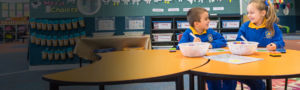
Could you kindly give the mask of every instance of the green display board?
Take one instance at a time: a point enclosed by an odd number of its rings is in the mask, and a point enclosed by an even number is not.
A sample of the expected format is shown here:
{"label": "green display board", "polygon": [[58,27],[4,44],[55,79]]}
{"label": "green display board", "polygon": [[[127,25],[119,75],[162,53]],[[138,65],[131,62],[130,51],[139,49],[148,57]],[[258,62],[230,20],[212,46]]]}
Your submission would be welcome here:
{"label": "green display board", "polygon": [[[240,4],[239,0],[201,0],[204,2],[203,3],[198,0],[194,1],[192,4],[188,1],[186,0],[182,0],[182,2],[179,2],[179,0],[165,1],[157,1],[151,0],[151,2],[147,4],[144,0],[140,0],[139,4],[131,2],[136,0],[132,0],[126,5],[123,1],[125,0],[118,0],[121,2],[117,3],[111,2],[114,1],[119,1],[117,0],[98,0],[100,1],[94,0],[31,0],[30,3],[31,3],[30,12],[31,17],[39,18],[43,18],[72,17],[84,17],[107,16],[150,16],[173,15],[186,15],[186,11],[183,10],[184,8],[201,7],[209,8],[211,14],[239,14],[240,12]],[[85,14],[80,11],[80,9],[87,12],[96,12],[93,14]],[[163,9],[163,12],[153,12],[153,9]],[[175,9],[175,11],[169,11],[167,10],[171,8]],[[216,7],[220,9],[221,7],[221,10],[214,10]],[[103,1],[111,1],[107,3]],[[100,7],[98,11],[97,7]],[[215,2],[210,2],[210,1],[214,1]],[[100,2],[100,4],[98,3],[96,2]],[[80,2],[79,4],[77,3]]]}

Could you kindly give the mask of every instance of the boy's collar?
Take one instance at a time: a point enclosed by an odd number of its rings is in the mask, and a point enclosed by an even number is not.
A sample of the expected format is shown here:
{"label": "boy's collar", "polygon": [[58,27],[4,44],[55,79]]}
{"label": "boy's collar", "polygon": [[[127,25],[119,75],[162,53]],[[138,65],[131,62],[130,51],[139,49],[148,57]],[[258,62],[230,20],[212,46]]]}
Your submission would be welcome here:
{"label": "boy's collar", "polygon": [[263,22],[260,26],[256,26],[254,23],[250,22],[251,23],[247,26],[249,27],[257,30],[258,29],[265,28],[266,26],[265,22],[266,24],[266,19],[264,18]]}
{"label": "boy's collar", "polygon": [[205,30],[201,33],[198,33],[194,28],[190,26],[190,28],[193,34],[198,35],[202,35],[207,33],[207,30]]}

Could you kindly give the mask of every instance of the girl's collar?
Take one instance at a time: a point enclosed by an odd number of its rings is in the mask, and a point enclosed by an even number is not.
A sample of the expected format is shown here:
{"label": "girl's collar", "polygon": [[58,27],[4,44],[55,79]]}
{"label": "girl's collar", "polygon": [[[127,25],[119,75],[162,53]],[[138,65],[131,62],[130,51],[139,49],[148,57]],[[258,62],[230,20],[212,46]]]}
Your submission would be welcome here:
{"label": "girl's collar", "polygon": [[251,21],[250,24],[249,23],[248,27],[258,30],[257,29],[265,28],[266,26],[265,22],[266,24],[266,19],[264,17],[263,23],[261,25],[257,26],[253,23]]}

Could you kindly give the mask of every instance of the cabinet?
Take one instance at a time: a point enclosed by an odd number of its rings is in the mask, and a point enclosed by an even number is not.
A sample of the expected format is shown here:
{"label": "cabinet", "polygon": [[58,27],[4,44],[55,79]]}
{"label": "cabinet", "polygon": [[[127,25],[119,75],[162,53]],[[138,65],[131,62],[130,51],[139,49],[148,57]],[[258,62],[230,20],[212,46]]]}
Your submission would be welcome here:
{"label": "cabinet", "polygon": [[[152,47],[152,49],[166,49],[174,47],[178,44],[178,35],[184,32],[189,26],[187,26],[188,24],[186,17],[187,16],[152,16],[150,22],[151,22],[150,35]],[[230,40],[235,40],[234,37],[236,37],[238,31],[240,26],[241,26],[242,16],[240,15],[210,15],[210,27],[216,31],[217,32],[221,33],[224,37],[225,39]]]}
{"label": "cabinet", "polygon": [[22,37],[28,35],[29,29],[29,25],[27,24],[4,24],[0,25],[0,37],[3,42],[13,41],[15,40],[22,39]]}

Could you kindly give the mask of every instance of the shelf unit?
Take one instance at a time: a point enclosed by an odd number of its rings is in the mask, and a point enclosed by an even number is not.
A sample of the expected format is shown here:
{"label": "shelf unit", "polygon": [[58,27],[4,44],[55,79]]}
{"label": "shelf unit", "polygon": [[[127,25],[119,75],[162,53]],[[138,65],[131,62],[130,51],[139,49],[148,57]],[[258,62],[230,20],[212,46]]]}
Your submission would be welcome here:
{"label": "shelf unit", "polygon": [[[6,43],[4,42],[6,42],[8,38],[6,38],[6,34],[10,34],[13,35],[12,40],[16,40],[21,39],[21,36],[24,35],[28,35],[29,29],[29,24],[1,24],[0,26],[0,30],[1,36],[0,34],[2,42]],[[7,26],[12,27],[13,30],[8,32],[6,31],[6,27],[9,27]],[[18,29],[20,28],[18,27],[24,27],[25,31],[24,29],[24,32],[20,32]]]}
{"label": "shelf unit", "polygon": [[[161,46],[165,48],[165,47],[169,46],[170,47],[176,47],[178,43],[177,38],[177,34],[182,33],[187,29],[181,29],[177,28],[177,21],[187,21],[186,16],[152,16],[150,22],[151,23],[150,34],[151,42],[152,46],[156,47],[157,47]],[[240,15],[211,15],[210,18],[210,20],[216,20],[218,21],[217,26],[216,28],[212,28],[216,31],[222,34],[223,36],[228,34],[232,35],[237,33],[239,29],[240,28],[224,28],[222,26],[222,20],[240,20],[239,25],[239,27],[241,26],[242,16]],[[153,21],[171,21],[171,29],[154,29],[154,25]],[[173,34],[171,38],[172,38],[171,41],[155,41],[154,38],[153,34],[158,34],[160,33],[171,33]],[[153,47],[151,48],[154,49]]]}

